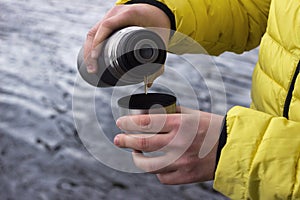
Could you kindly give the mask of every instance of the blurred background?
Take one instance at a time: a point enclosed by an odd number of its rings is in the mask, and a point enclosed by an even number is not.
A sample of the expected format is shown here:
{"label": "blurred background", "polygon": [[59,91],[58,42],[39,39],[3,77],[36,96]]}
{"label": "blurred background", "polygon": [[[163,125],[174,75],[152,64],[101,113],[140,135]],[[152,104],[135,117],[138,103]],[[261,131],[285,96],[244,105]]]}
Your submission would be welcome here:
{"label": "blurred background", "polygon": [[[74,123],[72,109],[72,96],[77,74],[76,58],[88,31],[114,4],[113,0],[101,1],[67,0],[63,1],[53,0],[20,0],[16,1],[0,0],[0,199],[20,199],[31,200],[40,199],[71,200],[88,199],[106,199],[110,200],[125,199],[155,199],[159,200],[172,199],[227,199],[212,189],[212,182],[172,186],[161,185],[154,175],[125,173],[114,170],[102,164],[90,155],[80,141]],[[226,53],[218,57],[211,57],[221,72],[226,90],[226,105],[222,105],[226,110],[235,105],[249,106],[250,100],[251,74],[257,59],[258,49],[240,55]],[[96,89],[98,119],[110,141],[118,131],[111,115],[110,108],[112,89]],[[207,87],[187,70],[183,74],[195,82],[195,91],[199,91],[198,99],[202,110],[210,111],[211,105],[209,94],[201,90]],[[214,87],[215,92],[219,92],[219,84],[208,70],[203,78],[215,83]],[[169,61],[170,65],[184,69],[176,57],[170,56]],[[83,91],[81,97],[83,106],[86,98]],[[175,84],[176,80],[169,79]]]}

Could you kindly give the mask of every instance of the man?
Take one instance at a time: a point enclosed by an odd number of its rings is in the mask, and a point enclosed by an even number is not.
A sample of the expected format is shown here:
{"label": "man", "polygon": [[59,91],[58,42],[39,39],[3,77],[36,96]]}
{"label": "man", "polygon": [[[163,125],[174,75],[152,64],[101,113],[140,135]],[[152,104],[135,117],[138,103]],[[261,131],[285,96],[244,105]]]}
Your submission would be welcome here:
{"label": "man", "polygon": [[[135,149],[133,156],[135,164],[146,171],[156,174],[161,182],[167,184],[180,184],[215,179],[214,188],[233,199],[300,199],[300,167],[299,163],[300,149],[300,79],[299,75],[300,67],[300,2],[296,0],[285,1],[277,0],[179,0],[134,0],[130,1],[120,0],[105,16],[103,20],[99,21],[89,32],[85,45],[85,57],[97,54],[96,47],[115,30],[132,25],[147,27],[155,27],[168,28],[184,33],[198,42],[212,55],[218,55],[225,51],[232,51],[238,53],[255,48],[260,44],[259,60],[253,73],[252,102],[250,109],[236,106],[229,110],[225,118],[223,127],[221,122],[223,117],[199,111],[187,111],[191,114],[168,115],[160,134],[151,137],[141,134],[136,137],[124,134],[117,135],[114,141],[117,146]],[[161,157],[151,158],[143,156],[140,151],[151,152],[161,148],[169,143],[176,135],[178,131],[178,127],[183,126],[184,132],[189,134],[189,124],[198,123],[198,131],[191,145],[179,159],[167,166],[160,168],[160,163],[164,161]],[[139,115],[128,117],[122,117],[116,123],[121,129],[126,131],[151,132],[162,116],[152,116]],[[198,156],[200,148],[206,135],[221,138],[204,159]],[[169,49],[180,45],[185,49],[186,42],[177,39],[176,33],[170,37]],[[170,154],[180,148],[185,141],[183,136],[167,150],[166,154]],[[93,61],[89,61],[88,70],[92,74],[98,69],[93,65]],[[200,116],[200,121],[195,121],[192,116]],[[208,126],[214,127],[208,133]]]}

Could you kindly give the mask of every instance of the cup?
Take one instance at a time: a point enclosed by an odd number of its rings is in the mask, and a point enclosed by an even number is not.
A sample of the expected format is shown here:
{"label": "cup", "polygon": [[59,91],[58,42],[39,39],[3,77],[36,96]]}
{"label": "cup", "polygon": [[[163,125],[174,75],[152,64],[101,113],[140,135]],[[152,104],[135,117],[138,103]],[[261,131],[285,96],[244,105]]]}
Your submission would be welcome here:
{"label": "cup", "polygon": [[160,93],[147,93],[149,94],[142,93],[138,93],[140,94],[135,94],[123,97],[118,100],[119,111],[121,116],[127,115],[148,114],[169,114],[176,113],[176,97],[172,95],[168,94]]}

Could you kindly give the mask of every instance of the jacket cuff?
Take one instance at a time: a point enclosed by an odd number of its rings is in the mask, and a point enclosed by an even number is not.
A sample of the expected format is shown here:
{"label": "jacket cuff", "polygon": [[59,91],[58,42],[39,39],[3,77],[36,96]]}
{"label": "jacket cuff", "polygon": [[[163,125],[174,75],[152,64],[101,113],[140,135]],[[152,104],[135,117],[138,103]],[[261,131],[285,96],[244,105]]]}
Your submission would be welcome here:
{"label": "jacket cuff", "polygon": [[217,150],[216,159],[215,170],[217,169],[218,163],[220,158],[221,152],[227,141],[227,130],[226,121],[227,115],[225,115],[221,128],[221,132],[220,133],[218,146]]}
{"label": "jacket cuff", "polygon": [[168,17],[170,21],[171,26],[171,30],[175,30],[174,31],[171,31],[171,35],[175,31],[176,31],[176,22],[175,17],[171,10],[164,4],[158,1],[152,0],[131,0],[125,3],[126,4],[132,4],[143,3],[151,5],[156,7],[162,10]]}

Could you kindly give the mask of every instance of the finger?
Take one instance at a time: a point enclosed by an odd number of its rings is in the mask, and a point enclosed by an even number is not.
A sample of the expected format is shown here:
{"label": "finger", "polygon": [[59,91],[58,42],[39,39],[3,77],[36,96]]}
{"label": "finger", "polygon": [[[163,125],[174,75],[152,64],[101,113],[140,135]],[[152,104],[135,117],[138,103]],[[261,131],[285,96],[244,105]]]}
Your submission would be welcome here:
{"label": "finger", "polygon": [[100,25],[95,36],[93,43],[93,49],[103,41],[116,30],[132,25],[138,25],[138,22],[136,21],[136,17],[132,16],[134,13],[135,12],[130,13],[131,15],[129,18],[129,13],[128,13],[125,11],[117,15],[111,17],[103,21]]}
{"label": "finger", "polygon": [[99,45],[95,48],[91,50],[91,54],[86,58],[85,63],[87,67],[87,71],[90,73],[97,73],[98,69],[98,58],[101,52],[101,50],[102,44]]}
{"label": "finger", "polygon": [[99,27],[102,22],[107,19],[111,17],[117,13],[123,6],[124,5],[119,5],[121,6],[116,6],[114,7],[106,13],[102,20],[98,21],[90,30],[87,35],[87,36],[84,47],[84,58],[86,59],[91,54],[92,46],[94,39],[97,33]]}
{"label": "finger", "polygon": [[86,40],[84,44],[84,59],[85,59],[90,55],[94,38],[96,35],[98,28],[100,25],[101,21],[100,21],[90,29],[86,37]]}
{"label": "finger", "polygon": [[157,134],[153,135],[145,134],[120,134],[116,136],[114,140],[114,144],[122,148],[129,148],[145,152],[151,152],[160,150],[164,147],[168,145],[172,138],[172,136],[167,134]]}
{"label": "finger", "polygon": [[[116,6],[112,9],[106,13],[102,20],[101,20],[94,25],[90,30],[87,35],[86,42],[85,40],[84,47],[84,59],[86,60],[89,58],[88,64],[87,62],[86,65],[88,68],[88,72],[93,73],[95,73],[97,70],[97,63],[92,58],[98,57],[100,54],[100,45],[96,45],[96,46],[97,47],[93,48],[94,37],[95,38],[99,28],[102,22],[117,14],[121,8],[122,10],[123,5],[119,5],[121,6]],[[95,52],[91,52],[94,48]],[[101,40],[99,43],[101,44]]]}
{"label": "finger", "polygon": [[96,73],[97,69],[97,62],[96,62],[91,59],[91,53],[93,41],[96,34],[98,28],[101,22],[99,22],[88,32],[84,46],[84,61],[87,68],[87,71],[90,73]]}
{"label": "finger", "polygon": [[157,174],[157,176],[160,182],[164,184],[171,185],[184,184],[191,183],[192,181],[192,179],[187,177],[187,175],[185,175],[183,176],[181,172],[179,170],[175,170],[165,173],[161,173]]}
{"label": "finger", "polygon": [[144,155],[141,153],[132,152],[133,158],[133,160],[136,166],[146,172],[154,174],[165,173],[169,173],[175,171],[176,169],[173,165],[169,165],[171,164],[171,160],[170,159],[166,159],[166,156],[149,157]]}
{"label": "finger", "polygon": [[96,73],[98,69],[98,65],[97,61],[99,56],[101,52],[101,48],[104,41],[116,30],[117,30],[134,23],[130,18],[126,20],[125,21],[125,17],[122,17],[122,13],[118,15],[112,16],[111,17],[107,17],[98,24],[92,28],[88,35],[87,39],[87,43],[85,49],[86,66],[89,73]]}
{"label": "finger", "polygon": [[106,18],[100,23],[91,29],[91,30],[88,36],[86,48],[85,53],[86,63],[87,69],[89,73],[96,73],[98,69],[98,65],[97,61],[99,56],[101,52],[101,47],[103,46],[103,42],[116,30],[129,25],[131,23],[123,23],[126,21],[124,21],[120,23],[120,17],[121,16],[117,15],[115,16]]}
{"label": "finger", "polygon": [[186,107],[181,106],[177,106],[176,108],[176,112],[186,114],[196,114],[200,112],[198,110],[194,110]]}
{"label": "finger", "polygon": [[182,119],[182,115],[178,114],[149,114],[147,115],[133,115],[121,117],[118,119],[116,123],[119,128],[126,131],[148,132],[151,133],[165,132],[169,132],[178,128]]}
{"label": "finger", "polygon": [[[176,182],[177,179],[176,179],[175,180],[176,170],[174,171],[172,171],[168,173],[161,173],[157,174],[157,177],[161,183],[169,185],[172,185],[179,184],[177,180]],[[177,178],[177,175],[176,177]]]}
{"label": "finger", "polygon": [[[89,73],[96,73],[97,71],[98,65],[97,60],[101,52],[101,48],[103,43],[114,31],[131,24],[127,21],[131,21],[129,20],[125,21],[125,20],[121,21],[120,18],[120,14],[115,16],[109,17],[107,17],[91,29],[88,35],[86,47],[85,51],[86,65]],[[124,23],[126,22],[129,24]]]}

